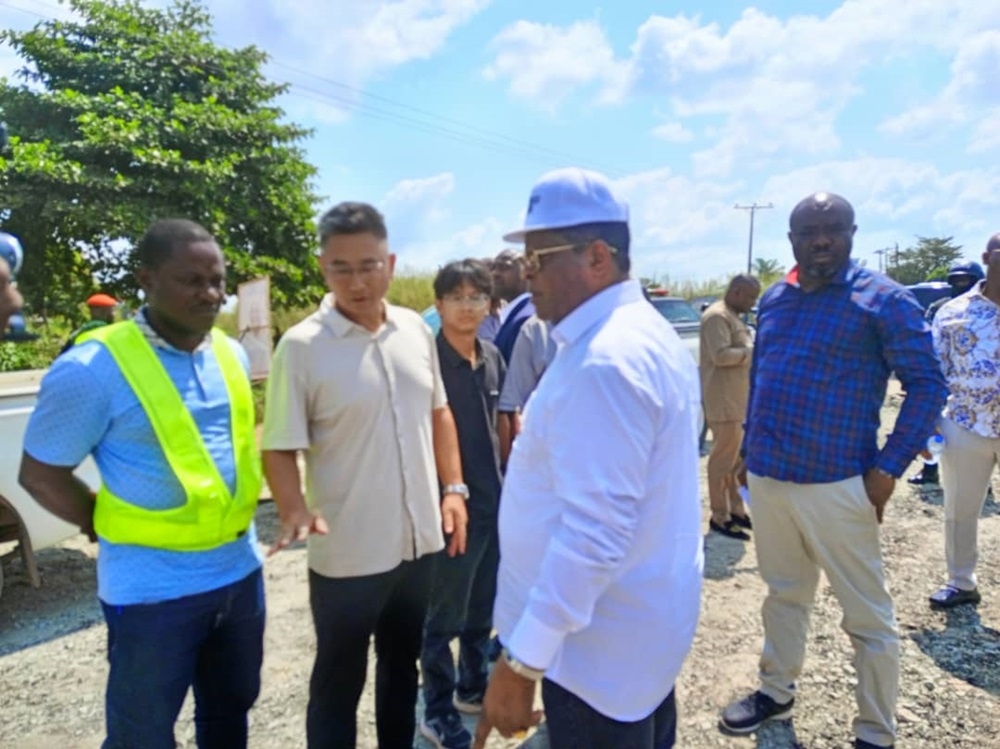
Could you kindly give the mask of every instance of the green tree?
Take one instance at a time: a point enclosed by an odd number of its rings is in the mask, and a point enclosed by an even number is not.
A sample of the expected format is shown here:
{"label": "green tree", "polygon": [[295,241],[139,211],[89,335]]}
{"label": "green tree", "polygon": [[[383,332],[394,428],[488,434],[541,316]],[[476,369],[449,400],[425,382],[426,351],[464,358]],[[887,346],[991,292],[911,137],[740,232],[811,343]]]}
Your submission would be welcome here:
{"label": "green tree", "polygon": [[946,273],[948,268],[962,257],[961,246],[952,244],[953,237],[918,237],[916,245],[888,255],[886,274],[901,284],[914,284],[941,277],[942,269]]}
{"label": "green tree", "polygon": [[768,287],[785,274],[785,267],[777,260],[758,257],[753,260],[753,275],[757,277],[764,289]]}
{"label": "green tree", "polygon": [[271,274],[273,301],[277,307],[311,304],[320,294],[313,252],[315,196],[310,185],[316,170],[306,162],[299,144],[311,132],[284,121],[275,100],[286,88],[267,81],[260,69],[268,57],[254,46],[229,51],[211,41],[211,17],[197,0],[177,0],[165,10],[147,8],[136,0],[68,0],[78,20],[44,20],[28,31],[5,31],[0,35],[26,62],[17,85],[0,80],[0,103],[12,135],[10,153],[0,160],[0,187],[4,194],[3,228],[21,237],[28,257],[19,283],[33,311],[74,315],[94,282],[126,299],[137,293],[131,273],[132,248],[153,218],[179,216],[199,221],[215,234],[229,262],[231,284],[263,274]]}

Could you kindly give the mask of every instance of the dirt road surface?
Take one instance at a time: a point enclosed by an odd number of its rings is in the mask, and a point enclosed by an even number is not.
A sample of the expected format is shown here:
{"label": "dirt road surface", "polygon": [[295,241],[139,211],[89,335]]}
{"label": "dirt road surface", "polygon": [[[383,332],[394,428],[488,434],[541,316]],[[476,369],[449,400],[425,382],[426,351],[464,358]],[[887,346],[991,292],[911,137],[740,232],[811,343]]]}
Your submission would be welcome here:
{"label": "dirt road surface", "polygon": [[[945,614],[929,610],[926,597],[943,581],[942,498],[939,491],[918,491],[901,481],[892,500],[883,529],[884,549],[902,637],[902,678],[898,712],[901,749],[1000,749],[1000,526],[1000,506],[988,502],[980,528],[980,606]],[[794,721],[767,726],[757,735],[741,739],[721,735],[716,728],[719,708],[754,685],[762,634],[759,610],[765,592],[757,571],[753,546],[713,535],[706,538],[706,576],[699,632],[678,686],[680,714],[678,748],[787,749],[845,749],[851,745],[854,678],[849,641],[839,627],[840,610],[824,580],[815,607],[805,672],[799,681]],[[6,585],[0,604],[0,747],[7,749],[98,749],[102,739],[103,691],[107,673],[104,626],[95,595],[94,547],[78,538],[38,553],[44,584],[41,590],[31,589],[18,558],[5,559]],[[303,746],[306,688],[313,655],[313,638],[308,607],[304,548],[295,548],[267,561],[265,569],[269,612],[262,694],[252,714],[251,743],[252,749],[284,749]],[[359,747],[375,747],[371,677],[359,710]],[[190,700],[178,721],[177,738],[181,747],[194,748]],[[265,502],[257,515],[262,539],[271,539],[276,527],[274,506]],[[890,395],[882,415],[889,426],[898,410],[898,396]],[[525,746],[544,749],[543,733],[533,736]],[[511,748],[517,744],[494,737],[489,746]]]}

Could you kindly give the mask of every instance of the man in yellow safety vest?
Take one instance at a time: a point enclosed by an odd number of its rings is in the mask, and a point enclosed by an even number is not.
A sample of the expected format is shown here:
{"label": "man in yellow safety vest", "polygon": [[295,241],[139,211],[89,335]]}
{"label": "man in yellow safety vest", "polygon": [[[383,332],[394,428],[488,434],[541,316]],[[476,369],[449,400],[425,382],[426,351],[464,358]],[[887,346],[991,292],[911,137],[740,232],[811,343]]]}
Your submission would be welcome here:
{"label": "man in yellow safety vest", "polygon": [[[174,725],[188,689],[194,687],[197,745],[202,749],[244,749],[247,744],[247,713],[259,693],[265,611],[261,563],[253,522],[261,481],[247,359],[240,345],[213,326],[225,293],[225,259],[210,232],[189,220],[171,219],[154,222],[137,247],[139,281],[147,302],[134,319],[91,331],[54,363],[44,379],[25,437],[20,482],[42,506],[99,541],[98,593],[109,630],[105,749],[174,749]],[[72,472],[87,455],[93,455],[103,482],[96,496]]]}

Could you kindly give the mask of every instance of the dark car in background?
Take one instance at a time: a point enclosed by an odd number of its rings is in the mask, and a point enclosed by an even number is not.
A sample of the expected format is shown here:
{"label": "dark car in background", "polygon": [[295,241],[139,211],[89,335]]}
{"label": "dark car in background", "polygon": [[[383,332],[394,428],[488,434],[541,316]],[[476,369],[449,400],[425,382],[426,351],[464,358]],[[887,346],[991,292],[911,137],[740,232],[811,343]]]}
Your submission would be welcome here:
{"label": "dark car in background", "polygon": [[951,288],[949,284],[945,282],[925,282],[905,286],[914,296],[925,312],[929,306],[939,299],[949,297],[951,292]]}

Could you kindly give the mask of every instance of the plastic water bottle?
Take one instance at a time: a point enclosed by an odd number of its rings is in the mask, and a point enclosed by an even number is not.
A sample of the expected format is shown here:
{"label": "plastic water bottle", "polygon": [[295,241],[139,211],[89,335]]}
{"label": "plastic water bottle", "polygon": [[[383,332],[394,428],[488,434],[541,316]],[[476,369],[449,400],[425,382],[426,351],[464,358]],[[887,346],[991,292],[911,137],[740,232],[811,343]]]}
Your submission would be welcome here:
{"label": "plastic water bottle", "polygon": [[926,448],[931,457],[925,461],[928,465],[935,465],[939,462],[939,458],[945,447],[945,441],[942,435],[938,434],[934,434],[928,439]]}

